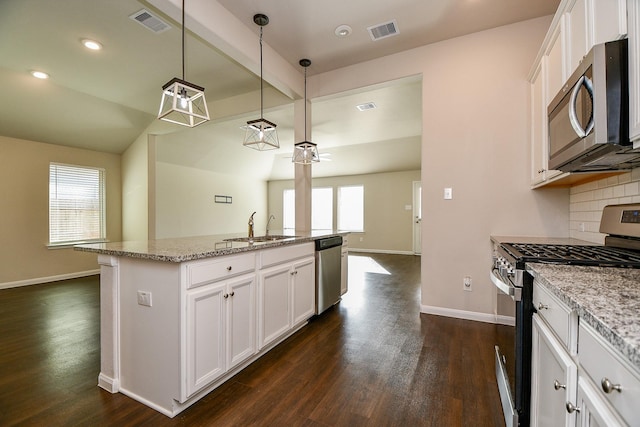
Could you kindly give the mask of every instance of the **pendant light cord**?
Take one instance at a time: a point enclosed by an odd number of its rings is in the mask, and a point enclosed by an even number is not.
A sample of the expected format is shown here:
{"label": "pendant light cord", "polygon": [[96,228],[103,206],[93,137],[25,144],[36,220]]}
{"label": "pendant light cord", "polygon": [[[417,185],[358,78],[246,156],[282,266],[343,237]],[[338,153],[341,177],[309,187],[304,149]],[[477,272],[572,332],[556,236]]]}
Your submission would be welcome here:
{"label": "pendant light cord", "polygon": [[182,3],[182,79],[185,80],[185,0],[183,0]]}
{"label": "pendant light cord", "polygon": [[307,67],[305,67],[304,72],[304,125],[305,123],[304,130],[304,140],[307,141]]}
{"label": "pendant light cord", "polygon": [[261,105],[261,120],[263,117],[263,26],[260,26],[260,83]]}

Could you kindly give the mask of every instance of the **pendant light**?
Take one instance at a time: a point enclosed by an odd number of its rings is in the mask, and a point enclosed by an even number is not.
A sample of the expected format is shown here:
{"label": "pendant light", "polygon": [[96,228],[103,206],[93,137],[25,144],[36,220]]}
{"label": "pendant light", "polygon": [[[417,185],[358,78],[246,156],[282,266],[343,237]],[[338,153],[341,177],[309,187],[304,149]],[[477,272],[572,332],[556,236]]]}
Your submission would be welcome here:
{"label": "pendant light", "polygon": [[311,61],[308,59],[301,59],[299,63],[304,69],[304,137],[305,141],[294,144],[294,151],[292,159],[292,163],[305,164],[309,164],[320,161],[320,159],[317,148],[317,144],[307,141],[307,68],[311,65]]}
{"label": "pendant light", "polygon": [[268,17],[263,14],[256,14],[253,18],[255,24],[260,26],[260,119],[247,121],[245,136],[243,145],[260,151],[280,148],[276,129],[276,124],[263,118],[263,48],[262,44],[263,36],[263,27],[269,23]]}
{"label": "pendant light", "polygon": [[204,88],[188,82],[184,80],[185,76],[185,0],[182,0],[182,79],[175,77],[164,85],[158,118],[162,120],[190,127],[194,127],[209,120],[209,115],[204,93]]}

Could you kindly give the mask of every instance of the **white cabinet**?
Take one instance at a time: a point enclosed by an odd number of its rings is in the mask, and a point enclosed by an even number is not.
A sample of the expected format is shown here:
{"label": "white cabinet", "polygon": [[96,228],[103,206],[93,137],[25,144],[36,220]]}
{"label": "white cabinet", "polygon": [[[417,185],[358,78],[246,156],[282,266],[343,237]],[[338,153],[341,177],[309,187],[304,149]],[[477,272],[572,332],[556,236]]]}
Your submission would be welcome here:
{"label": "white cabinet", "polygon": [[558,93],[567,79],[568,75],[565,59],[566,55],[566,50],[564,46],[564,25],[562,19],[551,35],[550,42],[545,52],[543,64],[544,66],[544,74],[546,81],[546,91],[544,104],[545,118],[548,105]]}
{"label": "white cabinet", "polygon": [[197,287],[186,292],[186,323],[185,327],[186,343],[185,355],[186,389],[182,399],[189,397],[256,353],[256,301],[256,273],[252,273],[216,282],[217,277],[211,277],[213,283]]}
{"label": "white cabinet", "polygon": [[277,249],[264,251],[261,264],[268,267],[261,269],[258,274],[258,299],[259,303],[258,312],[258,349],[264,348],[304,322],[314,315],[316,299],[315,290],[315,267],[314,244],[296,246],[293,251],[284,251]]}
{"label": "white cabinet", "polygon": [[341,295],[346,294],[348,290],[348,241],[347,236],[343,236],[343,243],[341,251]]}
{"label": "white cabinet", "polygon": [[629,62],[629,135],[631,140],[636,141],[640,140],[640,3],[636,0],[628,0],[628,40]]}
{"label": "white cabinet", "polygon": [[575,424],[575,413],[567,413],[565,406],[567,401],[575,401],[576,389],[577,367],[567,350],[555,337],[550,329],[538,315],[534,314],[533,318],[532,341],[532,365],[531,426],[571,426]]}
{"label": "white cabinet", "polygon": [[598,391],[584,376],[580,376],[578,382],[578,389],[576,409],[573,413],[578,413],[576,427],[621,427],[625,425],[608,406],[604,402],[598,395]]}

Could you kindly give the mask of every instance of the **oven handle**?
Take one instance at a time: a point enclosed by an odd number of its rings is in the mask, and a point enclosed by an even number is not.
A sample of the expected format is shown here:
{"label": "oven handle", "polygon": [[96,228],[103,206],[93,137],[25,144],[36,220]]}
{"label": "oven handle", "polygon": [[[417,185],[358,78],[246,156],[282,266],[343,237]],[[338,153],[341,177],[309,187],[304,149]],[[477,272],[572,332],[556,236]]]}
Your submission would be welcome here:
{"label": "oven handle", "polygon": [[490,271],[490,278],[493,284],[500,290],[504,293],[510,296],[515,301],[521,301],[521,289],[506,283],[499,278],[495,273],[495,268]]}

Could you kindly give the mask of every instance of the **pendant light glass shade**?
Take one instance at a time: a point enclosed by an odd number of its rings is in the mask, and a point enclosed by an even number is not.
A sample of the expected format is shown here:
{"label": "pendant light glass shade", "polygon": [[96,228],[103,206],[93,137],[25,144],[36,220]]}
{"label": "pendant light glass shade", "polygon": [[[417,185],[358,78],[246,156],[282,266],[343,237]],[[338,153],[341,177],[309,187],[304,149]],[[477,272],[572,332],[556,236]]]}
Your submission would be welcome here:
{"label": "pendant light glass shade", "polygon": [[183,0],[182,7],[182,79],[175,77],[163,86],[162,98],[158,115],[159,119],[173,123],[190,127],[194,127],[209,120],[209,114],[204,93],[204,88],[184,80],[185,70],[185,63],[184,59],[185,51],[185,30],[184,26],[185,6],[185,1]]}
{"label": "pendant light glass shade", "polygon": [[294,150],[292,158],[292,163],[303,164],[309,164],[320,161],[320,157],[317,148],[317,144],[307,141],[307,112],[306,108],[307,104],[307,67],[311,66],[311,61],[308,59],[303,59],[299,61],[300,65],[304,67],[305,71],[304,78],[304,121],[305,119],[304,133],[305,141],[294,144]]}
{"label": "pendant light glass shade", "polygon": [[243,145],[257,150],[262,151],[280,148],[276,129],[277,125],[263,118],[263,50],[262,46],[263,32],[263,27],[267,25],[269,21],[268,17],[263,14],[257,14],[253,16],[254,23],[260,26],[260,119],[247,121],[247,125]]}

